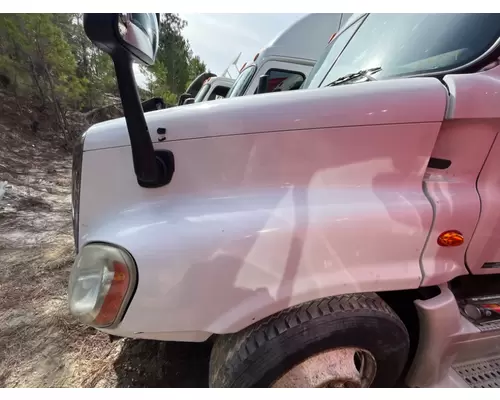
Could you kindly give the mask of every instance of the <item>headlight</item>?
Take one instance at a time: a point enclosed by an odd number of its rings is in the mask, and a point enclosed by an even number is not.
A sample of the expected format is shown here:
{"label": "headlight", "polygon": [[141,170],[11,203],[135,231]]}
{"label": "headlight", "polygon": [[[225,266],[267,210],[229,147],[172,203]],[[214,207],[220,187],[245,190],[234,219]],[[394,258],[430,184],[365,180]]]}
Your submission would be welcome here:
{"label": "headlight", "polygon": [[108,244],[98,243],[93,243],[84,246],[76,258],[71,271],[69,283],[69,305],[71,314],[86,324],[98,327],[109,327],[118,323],[121,319],[136,287],[137,281],[137,271],[135,263],[131,255],[124,250]]}

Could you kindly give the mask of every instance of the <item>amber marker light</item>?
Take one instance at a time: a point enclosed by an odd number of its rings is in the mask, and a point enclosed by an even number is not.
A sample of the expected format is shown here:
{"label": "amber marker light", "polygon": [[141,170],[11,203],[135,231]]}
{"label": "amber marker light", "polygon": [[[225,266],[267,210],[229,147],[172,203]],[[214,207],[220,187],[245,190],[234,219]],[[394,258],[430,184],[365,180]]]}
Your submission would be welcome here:
{"label": "amber marker light", "polygon": [[464,243],[464,238],[461,232],[460,232],[456,230],[450,230],[444,232],[440,234],[437,241],[438,245],[442,246],[443,247],[454,247],[459,246]]}

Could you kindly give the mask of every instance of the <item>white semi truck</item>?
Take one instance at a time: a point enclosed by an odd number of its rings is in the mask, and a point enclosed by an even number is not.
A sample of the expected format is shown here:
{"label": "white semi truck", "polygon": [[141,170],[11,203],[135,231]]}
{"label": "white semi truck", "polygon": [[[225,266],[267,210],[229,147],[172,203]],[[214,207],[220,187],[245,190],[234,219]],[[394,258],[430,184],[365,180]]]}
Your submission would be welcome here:
{"label": "white semi truck", "polygon": [[255,55],[252,61],[243,65],[241,71],[227,97],[235,97],[275,91],[294,90],[300,88],[327,45],[352,14],[338,13],[308,14],[301,18],[286,29]]}
{"label": "white semi truck", "polygon": [[183,105],[226,97],[236,97],[274,91],[282,91],[299,89],[328,43],[352,14],[339,13],[335,14],[322,13],[324,14],[308,14],[292,24],[258,52],[250,63],[246,63],[241,67],[239,75],[236,80],[224,78],[224,76],[207,78],[195,97],[184,99]]}
{"label": "white semi truck", "polygon": [[88,38],[113,57],[125,117],[91,126],[75,148],[73,172],[73,217],[77,256],[71,271],[68,296],[71,313],[84,323],[112,335],[147,339],[213,343],[209,374],[210,387],[389,387],[403,383],[410,387],[499,387],[500,345],[500,138],[500,14],[354,14],[324,51],[301,90],[242,97],[143,113],[133,74],[132,60],[152,65],[157,47],[157,19],[151,14],[86,14],[83,21]]}
{"label": "white semi truck", "polygon": [[229,91],[234,83],[235,79],[230,78],[221,76],[222,77],[212,77],[207,79],[203,84],[200,90],[194,98],[192,102],[195,103],[206,101],[218,100],[226,97]]}
{"label": "white semi truck", "polygon": [[183,94],[181,97],[182,104],[188,104],[221,99],[226,97],[235,80],[232,77],[230,71],[230,67],[234,67],[238,73],[239,71],[237,63],[241,55],[241,51],[238,55],[223,72],[221,76],[216,76],[215,74],[209,73],[202,74],[193,81],[188,89],[187,93]]}
{"label": "white semi truck", "polygon": [[196,103],[228,97],[237,97],[250,94],[299,89],[310,71],[330,40],[331,41],[342,25],[353,14],[308,14],[292,24],[256,54],[251,62],[243,64],[239,75],[236,80],[222,77],[212,77],[205,80],[202,87],[195,97],[183,99],[184,104]]}

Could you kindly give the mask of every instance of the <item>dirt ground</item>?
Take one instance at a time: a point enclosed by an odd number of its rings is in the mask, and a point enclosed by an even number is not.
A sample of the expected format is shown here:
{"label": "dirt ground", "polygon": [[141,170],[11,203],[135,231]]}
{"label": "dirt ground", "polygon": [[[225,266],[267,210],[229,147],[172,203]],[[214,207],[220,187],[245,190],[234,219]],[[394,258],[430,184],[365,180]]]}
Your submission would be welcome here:
{"label": "dirt ground", "polygon": [[0,387],[206,387],[209,349],[207,344],[164,343],[151,341],[122,339],[111,343],[108,336],[78,323],[68,314],[66,293],[69,271],[74,256],[71,219],[71,155],[39,138],[16,134],[0,121],[0,189],[3,182],[7,181],[6,192],[0,202]]}

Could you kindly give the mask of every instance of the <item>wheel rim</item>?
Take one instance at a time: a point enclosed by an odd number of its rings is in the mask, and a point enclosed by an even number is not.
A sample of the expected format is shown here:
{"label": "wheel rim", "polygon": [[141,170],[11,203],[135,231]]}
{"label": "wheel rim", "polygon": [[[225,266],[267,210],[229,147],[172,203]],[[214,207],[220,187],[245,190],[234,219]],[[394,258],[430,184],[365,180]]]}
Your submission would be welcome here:
{"label": "wheel rim", "polygon": [[310,357],[292,368],[288,371],[273,384],[272,388],[356,388],[370,387],[375,377],[377,368],[376,361],[372,354],[368,351],[363,349],[352,347],[328,350]]}

